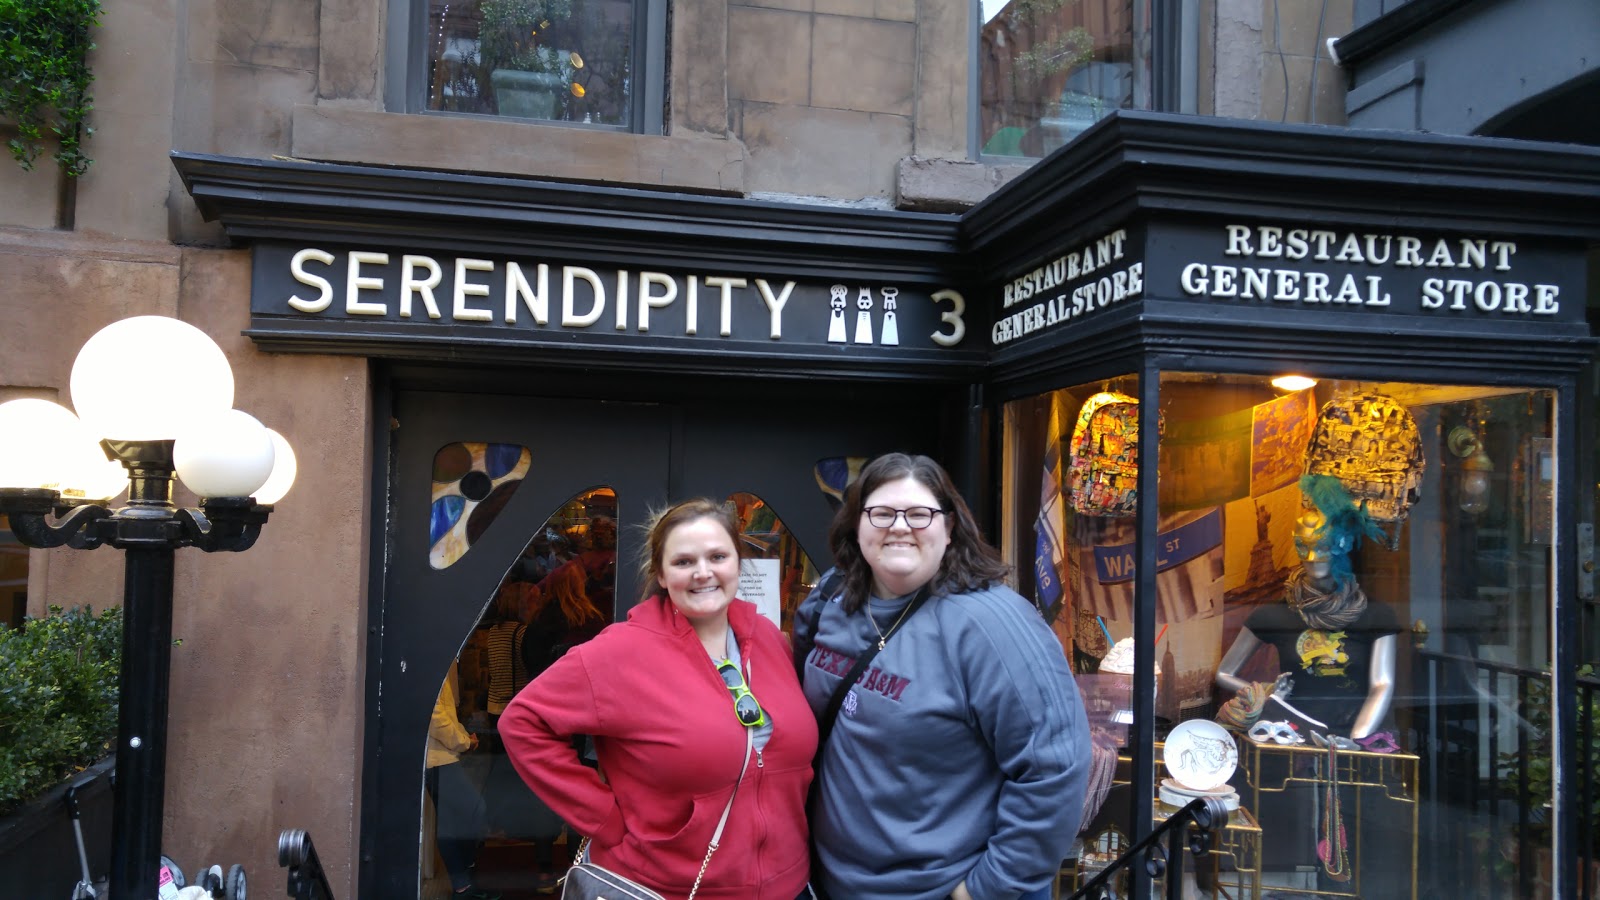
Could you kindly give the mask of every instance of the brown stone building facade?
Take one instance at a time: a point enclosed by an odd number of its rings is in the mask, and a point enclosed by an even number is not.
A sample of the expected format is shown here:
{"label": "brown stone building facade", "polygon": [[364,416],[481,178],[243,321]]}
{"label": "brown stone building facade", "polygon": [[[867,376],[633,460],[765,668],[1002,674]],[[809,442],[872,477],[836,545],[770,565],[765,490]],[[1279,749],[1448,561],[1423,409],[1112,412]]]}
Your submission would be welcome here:
{"label": "brown stone building facade", "polygon": [[[286,436],[300,457],[298,483],[247,554],[178,554],[164,846],[181,859],[241,861],[268,891],[278,881],[273,839],[285,827],[310,831],[340,897],[400,897],[379,870],[398,852],[377,834],[389,808],[375,794],[421,791],[375,773],[385,737],[378,709],[404,663],[380,642],[396,610],[429,601],[405,593],[393,555],[428,552],[397,530],[424,521],[390,491],[428,485],[425,477],[390,464],[392,454],[416,453],[421,468],[437,448],[402,448],[407,428],[460,441],[503,439],[450,432],[450,415],[419,400],[437,392],[465,408],[537,380],[532,407],[485,406],[478,421],[561,413],[538,402],[715,398],[718,383],[746,371],[788,378],[779,398],[795,411],[755,426],[771,432],[836,414],[839,401],[911,410],[902,419],[853,423],[875,448],[902,442],[945,455],[979,502],[999,505],[981,382],[998,303],[939,299],[950,286],[991,285],[1029,257],[1026,233],[991,263],[972,263],[957,218],[1084,129],[1039,125],[1069,118],[1073,102],[1101,103],[1084,127],[1119,107],[1280,123],[1343,126],[1348,74],[1331,61],[1327,40],[1352,32],[1356,0],[1202,0],[1157,4],[983,3],[958,0],[638,0],[643,51],[633,102],[659,104],[618,128],[428,109],[429,24],[444,21],[425,0],[131,0],[108,5],[95,32],[91,169],[73,181],[49,167],[0,169],[0,401],[32,395],[69,403],[68,377],[76,349],[103,325],[137,314],[171,315],[200,327],[223,347],[236,372],[236,404]],[[822,336],[800,362],[727,358],[696,372],[663,343],[635,370],[624,346],[463,345],[423,351],[402,328],[342,342],[337,329],[277,332],[260,309],[265,253],[366,246],[381,251],[507,259],[536,247],[558,265],[562,251],[603,275],[670,257],[704,275],[718,265],[753,284],[764,259],[827,305],[830,280],[904,283],[930,309],[933,343],[905,341],[904,367],[889,359],[835,363]],[[121,561],[115,552],[17,551],[0,556],[32,615],[52,604],[112,604],[121,594]],[[1069,68],[1023,75],[1018,59],[1077,27],[1095,31],[1076,46],[1085,60],[1125,64],[1126,96],[1076,87]],[[698,238],[720,233],[720,245],[673,244],[672,209],[652,206],[654,194],[682,197]],[[464,636],[494,598],[502,566],[450,622]],[[309,199],[337,167],[350,212]],[[808,398],[793,383],[820,374],[848,400]],[[626,225],[591,222],[582,204],[633,211]],[[1005,22],[1042,6],[1061,15],[1049,28]],[[779,209],[784,235],[759,234],[763,203]],[[976,335],[940,358],[955,321]],[[448,207],[454,178],[471,202],[459,217]],[[540,209],[576,237],[539,230]],[[721,202],[742,210],[716,231]],[[715,306],[710,277],[699,287],[704,310]],[[511,212],[497,220],[493,197],[503,190]],[[522,200],[519,183],[555,186]],[[1002,127],[1018,128],[1014,142],[990,143]],[[160,377],[181,377],[181,360],[168,360]],[[1037,106],[998,114],[985,102]],[[801,252],[808,229],[826,249]],[[637,380],[665,377],[654,393]],[[627,264],[630,244],[646,262]]]}

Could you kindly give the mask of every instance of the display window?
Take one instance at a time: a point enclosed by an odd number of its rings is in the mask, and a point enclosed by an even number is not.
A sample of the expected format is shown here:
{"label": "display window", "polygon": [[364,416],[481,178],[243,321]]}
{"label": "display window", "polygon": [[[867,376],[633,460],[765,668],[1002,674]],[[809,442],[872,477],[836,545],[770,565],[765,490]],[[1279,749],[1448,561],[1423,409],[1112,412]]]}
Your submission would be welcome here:
{"label": "display window", "polygon": [[[1063,644],[1088,713],[1104,797],[1085,820],[1081,853],[1063,872],[1068,887],[1125,851],[1138,804],[1151,804],[1156,820],[1198,796],[1215,795],[1237,810],[1213,847],[1182,874],[1202,895],[1414,897],[1443,889],[1460,896],[1541,896],[1550,893],[1552,552],[1555,392],[1541,389],[1163,372],[1158,387],[1159,409],[1141,412],[1138,378],[1113,378],[1012,400],[1004,405],[1002,541],[1024,594],[1034,596]],[[1156,515],[1154,598],[1137,596],[1139,515]],[[1155,784],[1134,786],[1131,774],[1140,714],[1150,715]],[[1150,503],[1137,496],[1141,440],[1156,439],[1157,495]],[[1154,643],[1139,647],[1133,622],[1138,603],[1154,613]],[[1135,684],[1135,659],[1153,660],[1154,686]],[[1135,703],[1140,687],[1153,687],[1152,703]]]}

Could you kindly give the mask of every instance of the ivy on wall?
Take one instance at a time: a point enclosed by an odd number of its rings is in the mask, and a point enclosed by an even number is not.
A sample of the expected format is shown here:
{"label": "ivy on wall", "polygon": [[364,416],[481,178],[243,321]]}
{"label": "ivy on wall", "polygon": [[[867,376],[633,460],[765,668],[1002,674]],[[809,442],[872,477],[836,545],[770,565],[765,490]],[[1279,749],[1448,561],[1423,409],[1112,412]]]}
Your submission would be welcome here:
{"label": "ivy on wall", "polygon": [[86,123],[92,105],[88,87],[93,79],[87,63],[87,54],[94,46],[89,37],[90,27],[98,23],[101,0],[0,0],[0,123],[10,123],[18,133],[7,141],[10,152],[24,170],[31,170],[48,134],[58,145],[53,158],[68,177],[81,176],[91,164],[80,143],[94,131]]}

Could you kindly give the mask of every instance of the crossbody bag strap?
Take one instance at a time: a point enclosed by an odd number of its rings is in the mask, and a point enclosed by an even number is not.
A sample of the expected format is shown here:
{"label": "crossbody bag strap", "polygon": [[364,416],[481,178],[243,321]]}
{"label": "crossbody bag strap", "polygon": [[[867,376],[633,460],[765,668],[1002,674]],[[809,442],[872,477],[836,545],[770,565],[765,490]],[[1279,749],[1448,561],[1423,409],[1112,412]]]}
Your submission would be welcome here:
{"label": "crossbody bag strap", "polygon": [[743,778],[747,771],[749,761],[753,751],[753,742],[754,728],[746,725],[747,751],[739,778],[720,818],[709,844],[708,849],[687,900],[693,900],[696,894],[713,855],[719,847],[719,842],[731,813],[732,807]]}
{"label": "crossbody bag strap", "polygon": [[[748,764],[753,753],[754,728],[746,726],[745,730],[747,738],[746,753],[739,777],[723,811],[709,843],[708,849],[687,899],[693,900],[708,868],[713,855],[718,848],[720,840],[730,815],[739,788],[748,769]],[[584,860],[591,840],[587,835],[581,842],[575,859],[579,861]]]}
{"label": "crossbody bag strap", "polygon": [[[836,689],[823,713],[818,719],[819,737],[813,773],[820,773],[823,751],[846,695],[882,648],[879,643],[869,642],[868,646],[856,660],[852,667]],[[900,622],[902,627],[928,599],[931,592],[926,584],[917,594]],[[900,631],[901,627],[895,627],[881,640],[883,645]],[[870,616],[871,612],[869,607],[865,612]]]}

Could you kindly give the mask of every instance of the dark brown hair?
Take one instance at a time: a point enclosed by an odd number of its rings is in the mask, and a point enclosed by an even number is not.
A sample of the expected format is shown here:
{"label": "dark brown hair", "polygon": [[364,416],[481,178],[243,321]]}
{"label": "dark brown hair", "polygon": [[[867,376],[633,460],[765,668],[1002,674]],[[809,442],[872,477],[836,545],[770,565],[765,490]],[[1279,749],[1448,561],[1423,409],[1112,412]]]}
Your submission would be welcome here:
{"label": "dark brown hair", "polygon": [[860,549],[858,533],[865,499],[886,483],[911,478],[929,490],[943,509],[950,512],[947,522],[951,540],[932,583],[933,596],[972,591],[1004,580],[1012,570],[983,538],[970,511],[945,470],[928,456],[889,453],[872,460],[845,492],[844,501],[830,528],[829,540],[837,568],[844,576],[844,611],[853,613],[865,602],[870,590],[872,572]]}
{"label": "dark brown hair", "polygon": [[656,514],[650,519],[644,543],[644,555],[640,567],[643,599],[648,599],[659,591],[665,542],[670,534],[679,527],[707,517],[722,526],[729,536],[739,557],[744,558],[744,551],[740,536],[740,524],[733,506],[702,497],[683,501]]}

